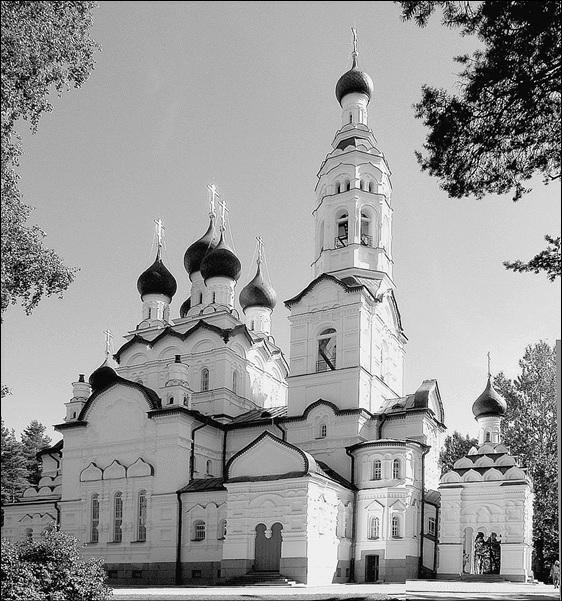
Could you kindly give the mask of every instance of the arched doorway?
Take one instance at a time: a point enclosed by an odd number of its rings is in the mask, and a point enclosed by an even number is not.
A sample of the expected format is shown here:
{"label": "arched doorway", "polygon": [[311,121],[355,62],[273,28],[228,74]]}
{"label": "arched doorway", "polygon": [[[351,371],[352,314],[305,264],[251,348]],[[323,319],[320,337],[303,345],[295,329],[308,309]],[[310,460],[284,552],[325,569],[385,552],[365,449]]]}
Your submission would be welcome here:
{"label": "arched doorway", "polygon": [[265,524],[261,523],[256,526],[254,571],[279,571],[280,565],[282,542],[282,532],[283,525],[277,522],[272,525],[270,537],[266,536],[266,528]]}
{"label": "arched doorway", "polygon": [[501,541],[496,532],[492,532],[487,539],[482,531],[477,533],[474,543],[474,565],[476,574],[499,574],[501,565]]}

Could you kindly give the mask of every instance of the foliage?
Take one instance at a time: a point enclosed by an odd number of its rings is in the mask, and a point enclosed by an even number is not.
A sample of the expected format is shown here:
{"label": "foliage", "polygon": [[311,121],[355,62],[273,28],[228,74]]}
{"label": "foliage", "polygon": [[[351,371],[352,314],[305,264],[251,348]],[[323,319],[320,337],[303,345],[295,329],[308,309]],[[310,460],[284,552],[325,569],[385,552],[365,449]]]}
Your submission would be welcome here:
{"label": "foliage", "polygon": [[557,276],[559,276],[562,270],[561,249],[561,237],[553,238],[546,234],[545,239],[549,245],[546,249],[542,251],[529,261],[525,263],[519,260],[512,262],[507,261],[503,263],[506,268],[519,272],[533,272],[537,274],[542,271],[546,272],[547,276],[550,281],[554,281]]}
{"label": "foliage", "polygon": [[[403,20],[413,20],[420,26],[424,27],[437,7],[443,8],[443,25],[460,29],[461,35],[476,35],[484,49],[454,59],[464,67],[459,76],[459,95],[425,85],[422,89],[422,100],[415,106],[417,118],[423,119],[429,131],[424,147],[425,153],[415,153],[422,169],[439,178],[441,186],[451,197],[460,198],[472,195],[479,199],[489,193],[512,193],[515,201],[529,191],[528,182],[535,175],[541,175],[545,183],[560,178],[561,38],[560,20],[561,4],[558,0],[522,0],[470,2],[422,1],[400,1]],[[539,254],[526,265],[518,262],[505,266],[517,270],[546,271],[551,280],[560,273],[560,245]]]}
{"label": "foliage", "polygon": [[94,66],[93,54],[97,46],[89,37],[94,1],[57,1],[43,2],[2,0],[1,105],[1,257],[1,315],[11,303],[20,302],[29,314],[44,295],[61,294],[72,282],[76,270],[65,267],[56,253],[43,245],[44,232],[36,226],[28,223],[31,207],[24,204],[18,186],[19,176],[16,171],[21,150],[16,128],[19,122],[26,121],[34,133],[42,113],[53,109],[49,99],[51,91],[55,90],[60,95],[73,86],[78,87],[87,79]]}
{"label": "foliage", "polygon": [[45,434],[46,427],[37,420],[32,420],[22,433],[21,440],[23,449],[23,453],[26,459],[26,465],[28,474],[27,477],[31,485],[37,485],[41,477],[41,466],[40,462],[37,458],[38,451],[50,445],[51,438]]}
{"label": "foliage", "polygon": [[14,502],[29,485],[27,478],[26,459],[23,453],[23,446],[16,438],[14,431],[6,428],[2,419],[1,426],[1,453],[0,457],[1,471],[0,477],[1,499],[2,504],[9,502]]}
{"label": "foliage", "polygon": [[439,462],[442,475],[452,469],[455,462],[466,455],[473,446],[478,446],[478,440],[475,438],[471,438],[467,433],[464,437],[458,431],[454,431],[452,435],[448,435],[445,440],[439,458]]}
{"label": "foliage", "polygon": [[507,411],[502,426],[502,438],[510,448],[512,454],[519,457],[520,464],[527,469],[534,483],[535,494],[533,532],[535,550],[539,563],[555,559],[558,553],[557,452],[556,405],[556,363],[555,350],[543,340],[526,348],[523,358],[518,362],[522,373],[513,380],[507,378],[501,373],[497,375],[494,381],[495,388],[507,400]]}
{"label": "foliage", "polygon": [[111,589],[105,585],[105,574],[101,559],[83,559],[78,548],[78,541],[73,536],[50,527],[45,530],[37,540],[29,539],[15,545],[4,540],[2,542],[2,599],[10,601],[24,599],[46,601],[101,601],[111,598]]}

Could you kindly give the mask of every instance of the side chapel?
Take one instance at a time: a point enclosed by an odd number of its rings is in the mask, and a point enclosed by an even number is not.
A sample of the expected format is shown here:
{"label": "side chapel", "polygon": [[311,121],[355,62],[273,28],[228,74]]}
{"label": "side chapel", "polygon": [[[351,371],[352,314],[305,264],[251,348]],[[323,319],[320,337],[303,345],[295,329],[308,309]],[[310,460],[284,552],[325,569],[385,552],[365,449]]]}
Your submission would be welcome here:
{"label": "side chapel", "polygon": [[114,354],[108,337],[105,361],[86,379],[82,374],[74,384],[64,421],[55,427],[64,439],[41,452],[42,477],[37,488],[28,488],[18,502],[6,506],[3,534],[13,539],[37,535],[52,520],[85,543],[85,554],[104,557],[111,583],[223,583],[246,574],[275,573],[306,583],[397,581],[436,574],[451,577],[474,571],[476,534],[501,536],[501,574],[524,581],[530,573],[532,484],[499,439],[502,401],[488,383],[483,410],[475,414],[481,425],[481,443],[440,479],[438,459],[445,431],[443,404],[436,380],[425,379],[412,394],[403,391],[403,370],[406,341],[393,277],[391,180],[389,166],[368,123],[368,106],[375,92],[370,76],[359,69],[355,46],[350,69],[337,80],[336,96],[341,108],[341,125],[319,170],[312,211],[314,219],[314,280],[284,304],[290,311],[290,364],[272,336],[270,319],[277,299],[264,266],[261,242],[254,277],[236,293],[242,265],[228,242],[224,201],[217,216],[217,192],[211,185],[209,222],[205,233],[188,247],[183,258],[191,289],[175,318],[169,308],[177,289],[176,280],[163,263],[161,224],[155,261],[138,279],[141,320]]}

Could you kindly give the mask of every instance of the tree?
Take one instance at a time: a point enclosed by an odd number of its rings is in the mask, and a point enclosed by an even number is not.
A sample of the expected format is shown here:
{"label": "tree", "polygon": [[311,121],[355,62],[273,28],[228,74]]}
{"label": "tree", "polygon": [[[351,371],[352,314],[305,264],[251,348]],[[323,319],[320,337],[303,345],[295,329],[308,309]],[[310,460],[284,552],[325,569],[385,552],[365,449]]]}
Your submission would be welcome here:
{"label": "tree", "polygon": [[24,599],[31,601],[105,601],[111,597],[112,591],[105,583],[106,576],[103,567],[103,560],[94,558],[84,560],[81,556],[77,539],[66,533],[59,531],[53,526],[46,529],[38,539],[32,539],[15,544],[3,539],[2,544],[1,581],[1,599],[8,601],[17,601]]}
{"label": "tree", "polygon": [[51,442],[50,436],[45,435],[46,427],[37,420],[33,420],[25,429],[22,434],[21,439],[23,454],[26,460],[27,478],[31,485],[37,485],[41,477],[41,467],[37,455],[38,451],[48,446]]}
{"label": "tree", "polygon": [[556,408],[556,364],[555,349],[543,341],[527,347],[523,357],[519,362],[521,374],[513,380],[506,378],[502,372],[494,378],[494,387],[507,401],[507,412],[502,423],[502,440],[509,446],[511,454],[518,456],[520,465],[526,468],[533,481],[535,494],[533,526],[534,546],[540,573],[544,568],[544,562],[556,560],[558,553],[557,451]]}
{"label": "tree", "polygon": [[40,228],[28,222],[32,208],[24,203],[18,187],[19,176],[16,171],[21,150],[20,140],[15,127],[24,120],[35,133],[42,114],[52,109],[49,99],[51,91],[56,90],[60,95],[72,86],[79,87],[88,77],[94,66],[93,56],[97,46],[89,37],[94,1],[53,1],[45,2],[2,0],[1,107],[1,316],[10,304],[20,302],[29,314],[44,295],[61,294],[72,282],[76,270],[66,267],[54,251],[43,246],[45,234]]}
{"label": "tree", "polygon": [[[561,55],[560,2],[556,0],[522,0],[470,2],[414,0],[401,2],[403,20],[413,20],[422,28],[438,6],[443,8],[443,25],[460,29],[461,35],[476,35],[483,44],[483,49],[454,59],[465,68],[459,75],[460,96],[426,85],[422,89],[422,100],[415,105],[416,117],[423,120],[429,131],[424,147],[425,153],[415,152],[422,169],[439,178],[441,187],[454,199],[474,195],[477,199],[491,193],[512,193],[514,202],[531,190],[528,183],[534,175],[542,176],[545,183],[560,178]],[[503,263],[507,268],[517,271],[545,271],[551,281],[560,275],[560,241],[548,236],[551,246],[526,264],[519,261]]]}
{"label": "tree", "polygon": [[465,456],[473,446],[478,446],[478,440],[475,438],[471,438],[467,433],[464,437],[458,431],[454,431],[452,435],[448,435],[444,441],[444,445],[440,453],[439,460],[441,475],[453,469],[454,463],[459,459]]}
{"label": "tree", "polygon": [[1,503],[14,502],[29,484],[27,477],[26,461],[21,443],[17,441],[14,431],[6,428],[2,419],[1,426],[1,451],[0,456],[1,470],[0,477]]}

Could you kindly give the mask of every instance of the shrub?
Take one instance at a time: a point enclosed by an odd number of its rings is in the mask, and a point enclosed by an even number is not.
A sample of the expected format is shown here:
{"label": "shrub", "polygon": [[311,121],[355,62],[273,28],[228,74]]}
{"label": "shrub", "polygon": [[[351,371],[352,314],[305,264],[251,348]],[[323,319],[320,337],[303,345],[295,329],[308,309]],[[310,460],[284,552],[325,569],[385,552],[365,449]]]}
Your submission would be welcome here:
{"label": "shrub", "polygon": [[2,601],[104,601],[112,596],[111,589],[105,585],[105,574],[102,560],[93,558],[84,560],[81,556],[77,539],[68,534],[49,526],[37,540],[28,540],[15,544],[2,540],[2,576],[1,595]]}

